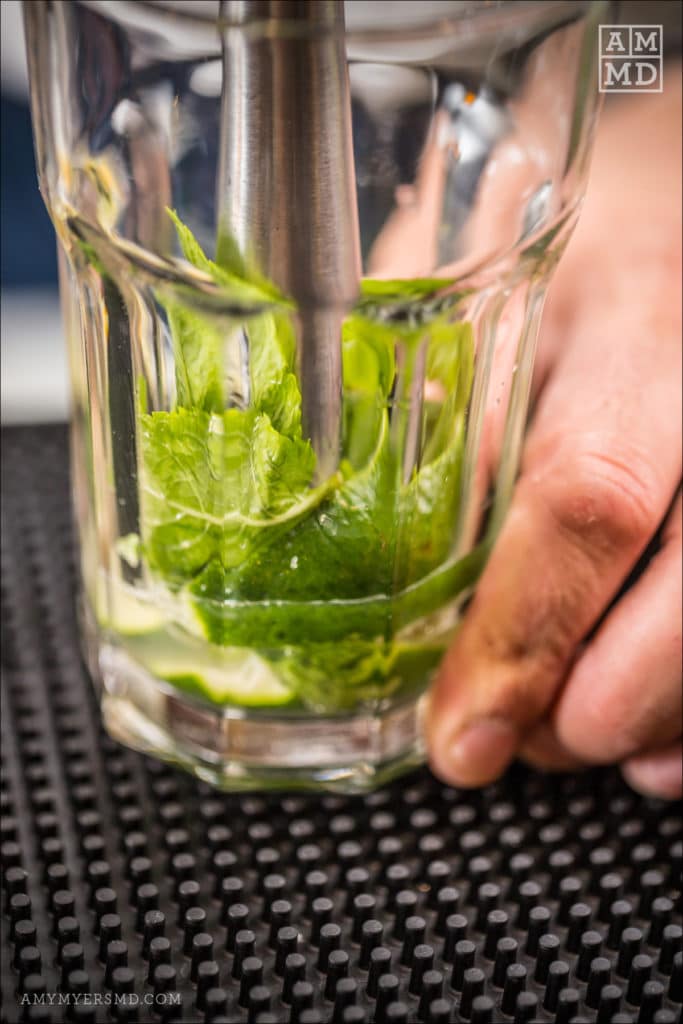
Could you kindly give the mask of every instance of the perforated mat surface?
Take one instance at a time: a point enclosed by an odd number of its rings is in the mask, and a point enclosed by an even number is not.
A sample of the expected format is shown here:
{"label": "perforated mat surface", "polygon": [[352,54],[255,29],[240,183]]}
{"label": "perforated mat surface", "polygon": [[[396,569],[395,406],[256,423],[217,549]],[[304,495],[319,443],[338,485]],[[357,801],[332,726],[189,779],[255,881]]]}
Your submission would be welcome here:
{"label": "perforated mat surface", "polygon": [[498,784],[476,794],[453,791],[422,771],[364,798],[221,795],[183,773],[120,747],[102,733],[92,687],[80,662],[73,602],[75,570],[70,528],[65,431],[47,427],[3,430],[2,539],[2,1022],[152,1020],[360,1024],[430,1024],[528,1021],[667,1024],[679,1021],[683,994],[680,914],[681,839],[678,809],[636,797],[612,771],[546,779],[517,768]]}

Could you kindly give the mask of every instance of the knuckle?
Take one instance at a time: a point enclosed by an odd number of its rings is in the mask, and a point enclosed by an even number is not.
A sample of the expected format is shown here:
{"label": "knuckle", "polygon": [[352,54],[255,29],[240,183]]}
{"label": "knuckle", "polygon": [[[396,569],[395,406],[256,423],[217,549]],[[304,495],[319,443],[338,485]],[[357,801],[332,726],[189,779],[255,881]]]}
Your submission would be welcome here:
{"label": "knuckle", "polygon": [[615,698],[608,688],[598,689],[594,697],[586,706],[584,714],[583,731],[577,738],[579,743],[583,740],[592,748],[599,748],[596,739],[600,740],[599,746],[604,752],[604,758],[609,761],[628,753],[637,745],[638,737],[636,733],[639,718],[634,718],[631,710],[624,701]]}
{"label": "knuckle", "polygon": [[655,471],[644,460],[619,454],[605,447],[574,452],[572,457],[555,469],[557,476],[550,490],[549,511],[562,532],[592,551],[608,555],[615,551],[638,550],[646,544],[659,525],[658,497],[660,490]]}
{"label": "knuckle", "polygon": [[[654,715],[641,707],[636,715],[625,702],[613,699],[597,699],[593,705],[587,709],[584,739],[577,737],[577,741],[586,743],[595,760],[608,763],[625,757],[637,750],[647,735]],[[585,741],[585,737],[590,737],[594,742]]]}

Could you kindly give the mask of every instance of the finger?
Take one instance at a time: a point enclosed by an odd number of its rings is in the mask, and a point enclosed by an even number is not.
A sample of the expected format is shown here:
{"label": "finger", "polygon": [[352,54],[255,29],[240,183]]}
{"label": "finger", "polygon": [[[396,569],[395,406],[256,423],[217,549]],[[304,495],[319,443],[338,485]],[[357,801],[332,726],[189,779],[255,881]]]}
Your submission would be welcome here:
{"label": "finger", "polygon": [[621,598],[573,666],[553,713],[553,722],[560,744],[576,756],[590,763],[607,763],[621,760],[639,751],[666,744],[680,736],[683,729],[681,718],[683,669],[682,652],[683,583],[681,577],[681,500],[679,496],[668,520],[663,536],[663,546],[634,586]]}
{"label": "finger", "polygon": [[[642,700],[639,693],[633,696],[623,688],[617,693],[608,695],[606,713],[602,708],[595,714],[599,724],[596,737],[599,756],[585,749],[581,742],[569,747],[562,742],[551,719],[547,718],[538,724],[525,739],[519,752],[522,759],[536,767],[546,770],[563,771],[579,768],[582,764],[605,760],[617,760],[628,747],[613,720],[615,709],[622,709],[621,714],[633,709],[632,735],[648,746],[681,731],[680,714],[675,707],[670,714],[671,700],[661,702],[661,717],[665,719],[664,727],[647,728],[647,717],[641,715]],[[668,581],[676,592],[668,603],[671,587],[660,586],[661,559],[650,567],[644,578],[651,582],[655,593],[652,601],[642,580],[637,589],[646,603],[645,609],[635,608],[636,632],[642,625],[647,633],[640,647],[636,641],[635,659],[632,660],[631,623],[624,622],[624,647],[619,647],[621,663],[627,672],[645,652],[655,652],[659,664],[644,670],[644,678],[664,683],[666,670],[666,657],[659,659],[659,653],[667,645],[658,643],[657,630],[651,630],[650,613],[654,614],[656,625],[660,624],[655,608],[655,602],[664,602],[664,621],[667,616],[673,621],[675,633],[680,627],[680,561],[681,505],[679,497],[663,535],[663,549],[671,552],[673,573]],[[580,740],[584,739],[586,726],[582,713],[585,708],[594,706],[593,693],[595,672],[590,669],[585,693],[575,689],[573,672],[561,694],[557,707],[571,705],[573,698],[578,716],[578,731]],[[586,656],[577,660],[579,674],[596,652],[595,645],[602,646],[607,630],[606,626],[589,646]],[[669,695],[680,694],[680,668],[681,654],[679,645],[672,682],[667,691]],[[632,602],[631,594],[619,605],[619,615]],[[620,686],[610,669],[610,674],[615,690]],[[605,743],[615,746],[605,756]],[[616,625],[614,613],[609,621]]]}
{"label": "finger", "polygon": [[[437,679],[427,723],[427,736],[436,773],[461,785],[480,785],[496,777],[513,757],[523,736],[548,710],[576,649],[609,604],[662,519],[680,473],[680,352],[677,328],[661,318],[659,332],[644,331],[650,313],[632,302],[630,324],[618,319],[616,310],[626,308],[625,297],[619,295],[620,304],[603,311],[604,328],[596,338],[592,315],[577,318],[577,334],[544,395],[530,433],[522,476],[510,511],[466,617]],[[602,344],[604,336],[621,338],[621,346]],[[650,372],[655,359],[659,362],[658,373]]]}
{"label": "finger", "polygon": [[[511,509],[461,629],[437,679],[426,725],[434,768],[447,779],[464,784],[481,784],[498,775],[518,748],[521,737],[546,714],[569,667],[574,651],[601,617],[663,517],[681,473],[680,304],[674,301],[680,278],[680,202],[669,210],[671,229],[652,233],[652,207],[658,203],[671,161],[656,163],[639,155],[628,163],[628,187],[636,198],[633,217],[625,225],[613,180],[613,167],[632,136],[620,125],[607,150],[598,148],[582,224],[566,255],[572,260],[570,321],[567,325],[562,350],[531,426],[523,469]],[[620,234],[619,258],[605,260],[605,239],[611,232]]]}
{"label": "finger", "polygon": [[521,759],[534,767],[547,771],[570,771],[585,767],[585,762],[570,751],[559,741],[551,721],[546,718],[533,727],[528,735],[523,739],[518,753]]}
{"label": "finger", "polygon": [[661,751],[638,755],[627,760],[622,766],[623,775],[630,786],[643,794],[668,799],[680,799],[683,794],[682,764],[683,758],[683,748],[680,740]]}
{"label": "finger", "polygon": [[[606,251],[617,272],[622,273],[625,289],[637,295],[648,289],[653,276],[667,283],[662,295],[680,295],[681,253],[680,242],[682,153],[680,145],[671,147],[672,132],[680,140],[681,104],[681,75],[670,75],[670,87],[656,96],[632,96],[628,103],[608,107],[602,115],[595,142],[589,185],[576,230],[552,277],[540,338],[532,396],[542,390],[575,328],[575,322],[589,278],[597,289],[601,288]],[[652,232],[654,207],[659,207],[672,226],[672,231]],[[618,242],[619,253],[605,242],[610,230],[604,228],[605,221],[610,221]],[[645,225],[641,231],[624,229],[623,209],[628,209],[631,223]],[[665,301],[661,309],[680,309],[680,304]],[[630,254],[632,271],[625,271],[627,250]],[[629,168],[627,175],[615,174],[615,167]],[[632,309],[634,303],[627,298],[624,309]],[[646,155],[643,149],[643,138],[648,140]],[[604,303],[611,301],[605,293]]]}

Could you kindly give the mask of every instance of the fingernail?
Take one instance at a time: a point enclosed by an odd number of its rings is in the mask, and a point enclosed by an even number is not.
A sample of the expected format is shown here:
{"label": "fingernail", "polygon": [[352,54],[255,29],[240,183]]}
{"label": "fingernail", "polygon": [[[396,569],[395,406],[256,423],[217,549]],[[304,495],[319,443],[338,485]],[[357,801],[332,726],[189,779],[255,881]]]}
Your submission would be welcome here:
{"label": "fingernail", "polygon": [[630,758],[622,766],[623,775],[630,786],[643,794],[668,799],[680,799],[683,791],[681,751],[681,745],[678,744],[669,749],[648,755],[641,755]]}
{"label": "fingernail", "polygon": [[504,719],[492,717],[480,719],[470,723],[435,755],[435,766],[438,773],[454,784],[466,786],[483,785],[498,777],[513,758],[518,746],[519,736],[514,724]]}

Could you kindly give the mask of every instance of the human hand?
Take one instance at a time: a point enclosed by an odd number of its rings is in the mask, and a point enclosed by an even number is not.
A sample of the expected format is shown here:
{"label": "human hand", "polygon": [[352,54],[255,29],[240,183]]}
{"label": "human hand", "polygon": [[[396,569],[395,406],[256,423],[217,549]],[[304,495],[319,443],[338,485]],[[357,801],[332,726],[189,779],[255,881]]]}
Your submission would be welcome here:
{"label": "human hand", "polygon": [[[511,507],[477,591],[434,686],[426,725],[433,769],[446,780],[461,785],[483,785],[498,776],[516,755],[546,769],[619,762],[629,783],[644,792],[672,798],[681,795],[681,558],[681,220],[680,71],[669,67],[663,94],[621,99],[602,117],[583,216],[555,276],[543,325],[537,384],[539,397],[528,435],[521,473]],[[639,578],[615,601],[625,582],[661,525],[661,545]]]}

